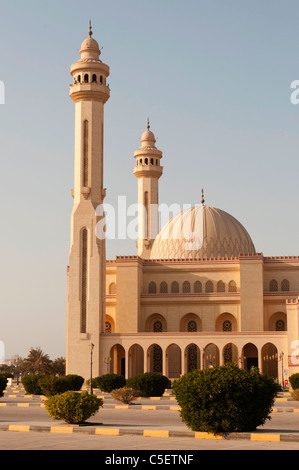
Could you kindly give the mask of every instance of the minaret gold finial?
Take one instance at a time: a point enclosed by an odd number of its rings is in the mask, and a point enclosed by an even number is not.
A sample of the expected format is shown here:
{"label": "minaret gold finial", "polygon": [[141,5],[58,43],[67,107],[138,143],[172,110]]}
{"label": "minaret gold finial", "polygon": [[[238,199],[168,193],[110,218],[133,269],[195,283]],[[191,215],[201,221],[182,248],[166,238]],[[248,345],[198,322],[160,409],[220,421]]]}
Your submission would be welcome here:
{"label": "minaret gold finial", "polygon": [[150,128],[150,122],[148,117],[147,119],[147,129],[149,132]]}
{"label": "minaret gold finial", "polygon": [[202,188],[202,197],[201,202],[203,206],[205,202],[204,195],[204,191]]}
{"label": "minaret gold finial", "polygon": [[93,34],[92,29],[91,19],[89,22],[89,37],[91,38]]}

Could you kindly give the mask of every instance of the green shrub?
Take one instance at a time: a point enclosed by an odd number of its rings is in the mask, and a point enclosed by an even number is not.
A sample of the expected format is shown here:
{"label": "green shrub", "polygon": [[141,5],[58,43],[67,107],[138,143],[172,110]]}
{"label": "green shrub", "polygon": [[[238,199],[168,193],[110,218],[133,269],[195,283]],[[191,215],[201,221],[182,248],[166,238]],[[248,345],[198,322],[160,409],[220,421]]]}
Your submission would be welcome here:
{"label": "green shrub", "polygon": [[298,389],[299,389],[299,373],[298,373],[291,375],[289,378],[290,383],[293,389],[293,390]]}
{"label": "green shrub", "polygon": [[96,388],[99,388],[101,391],[109,393],[113,390],[116,389],[123,387],[126,385],[126,380],[123,376],[116,374],[115,374],[109,373],[111,374],[106,374],[99,377],[96,377],[94,380],[96,384]]}
{"label": "green shrub", "polygon": [[54,376],[46,376],[42,377],[38,380],[38,384],[40,388],[43,395],[48,396],[52,396],[57,394],[61,394],[67,391],[79,391],[84,383],[84,379],[80,376],[74,375],[69,375],[67,376],[58,377]]}
{"label": "green shrub", "polygon": [[48,396],[52,396],[54,395],[63,393],[69,390],[67,380],[66,382],[65,377],[45,376],[41,378],[40,378],[38,382],[38,384],[40,388],[43,395]]}
{"label": "green shrub", "polygon": [[299,388],[297,389],[293,389],[293,391],[291,393],[292,398],[297,401],[299,401]]}
{"label": "green shrub", "polygon": [[78,375],[72,374],[70,374],[63,377],[67,382],[68,384],[68,390],[76,391],[80,391],[82,386],[84,382],[84,378]]}
{"label": "green shrub", "polygon": [[128,387],[121,387],[123,388],[112,390],[111,393],[112,397],[116,400],[121,402],[125,404],[129,404],[133,401],[137,399],[136,398],[140,396],[140,392],[132,389]]}
{"label": "green shrub", "polygon": [[0,397],[2,397],[4,395],[3,392],[6,388],[7,383],[7,379],[4,375],[0,375]]}
{"label": "green shrub", "polygon": [[167,377],[157,373],[152,372],[148,372],[142,374],[136,375],[127,380],[127,386],[133,389],[140,391],[140,396],[143,397],[158,396],[162,396],[166,388],[171,388],[171,382]]}
{"label": "green shrub", "polygon": [[38,374],[34,374],[36,375],[32,375],[24,376],[22,379],[22,383],[27,394],[40,395],[44,394],[43,393],[39,385],[39,381],[42,377],[46,377],[44,375]]}
{"label": "green shrub", "polygon": [[89,395],[88,392],[79,392],[69,391],[62,394],[49,397],[45,402],[45,407],[49,415],[55,420],[62,420],[69,424],[82,424],[90,417],[94,415],[103,405],[103,400],[93,395]]}
{"label": "green shrub", "polygon": [[174,382],[173,386],[177,401],[181,409],[181,418],[191,430],[217,434],[221,433],[253,431],[259,426],[264,424],[269,417],[278,389],[277,385],[272,377],[261,375],[257,369],[253,368],[248,371],[240,369],[236,364],[230,363],[223,366],[202,370],[195,370],[191,373],[185,375],[178,380]]}

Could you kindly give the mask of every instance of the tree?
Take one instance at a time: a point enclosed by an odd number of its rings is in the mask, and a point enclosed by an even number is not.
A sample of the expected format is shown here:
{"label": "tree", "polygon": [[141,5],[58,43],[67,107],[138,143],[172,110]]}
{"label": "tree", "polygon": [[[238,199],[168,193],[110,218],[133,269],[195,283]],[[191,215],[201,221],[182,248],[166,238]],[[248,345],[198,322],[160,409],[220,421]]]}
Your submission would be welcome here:
{"label": "tree", "polygon": [[47,374],[51,372],[51,365],[52,363],[47,353],[46,355],[40,348],[33,349],[33,347],[29,353],[28,357],[22,362],[21,368],[22,372],[33,374]]}
{"label": "tree", "polygon": [[66,367],[66,361],[64,357],[59,357],[54,360],[52,364],[52,369],[54,374],[59,376],[63,376],[65,375]]}

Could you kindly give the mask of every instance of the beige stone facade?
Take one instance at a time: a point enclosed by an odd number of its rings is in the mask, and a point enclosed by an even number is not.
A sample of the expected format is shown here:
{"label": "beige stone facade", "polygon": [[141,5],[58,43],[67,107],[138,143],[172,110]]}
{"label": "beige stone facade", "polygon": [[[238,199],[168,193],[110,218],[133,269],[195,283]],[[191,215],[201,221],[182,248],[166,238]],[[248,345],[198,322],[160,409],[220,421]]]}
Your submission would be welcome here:
{"label": "beige stone facade", "polygon": [[[217,208],[206,206],[203,196],[199,206],[184,210],[160,227],[157,210],[159,203],[159,180],[163,173],[161,164],[162,152],[156,148],[155,137],[148,126],[141,138],[141,146],[134,154],[135,162],[134,173],[137,179],[136,198],[140,206],[146,209],[139,214],[138,239],[136,256],[118,257],[114,260],[106,260],[105,241],[96,236],[96,227],[101,217],[96,211],[105,199],[103,167],[103,139],[104,105],[111,94],[106,82],[110,68],[99,60],[100,48],[91,36],[83,42],[80,60],[70,69],[74,80],[70,93],[75,105],[75,165],[74,208],[72,214],[70,261],[68,270],[67,353],[67,373],[76,373],[90,378],[90,344],[94,344],[93,357],[93,377],[110,371],[128,376],[148,371],[160,372],[173,379],[196,368],[205,368],[233,361],[243,368],[254,366],[278,379],[280,383],[299,370],[299,256],[264,257],[262,253],[256,253],[254,245],[245,228],[231,215]],[[187,221],[190,232],[181,233],[182,221]],[[198,213],[202,224],[196,226]]]}

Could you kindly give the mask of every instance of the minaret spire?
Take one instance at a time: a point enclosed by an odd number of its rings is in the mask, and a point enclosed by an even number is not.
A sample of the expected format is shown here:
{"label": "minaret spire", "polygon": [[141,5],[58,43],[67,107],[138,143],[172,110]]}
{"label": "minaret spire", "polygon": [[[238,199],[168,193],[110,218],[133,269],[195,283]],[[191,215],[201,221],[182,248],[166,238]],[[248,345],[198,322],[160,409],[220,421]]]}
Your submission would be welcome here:
{"label": "minaret spire", "polygon": [[92,29],[92,25],[91,20],[90,18],[89,25],[89,33],[88,33],[90,38],[91,38],[93,34]]}

